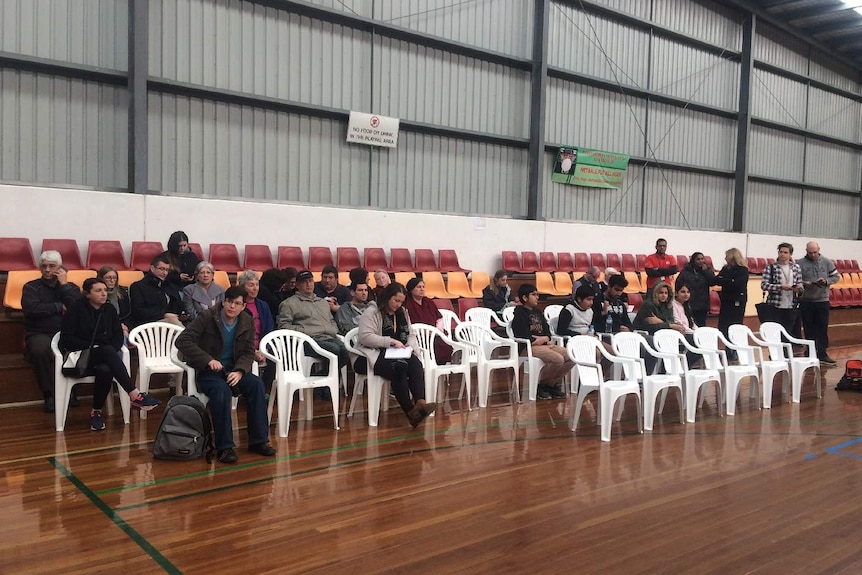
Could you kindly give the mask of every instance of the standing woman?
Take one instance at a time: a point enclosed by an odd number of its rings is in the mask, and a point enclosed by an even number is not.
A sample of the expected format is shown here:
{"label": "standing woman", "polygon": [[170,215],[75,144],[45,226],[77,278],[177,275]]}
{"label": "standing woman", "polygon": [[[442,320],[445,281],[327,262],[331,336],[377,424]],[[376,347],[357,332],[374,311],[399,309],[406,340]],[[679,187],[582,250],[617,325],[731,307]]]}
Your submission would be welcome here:
{"label": "standing woman", "polygon": [[768,294],[767,303],[774,308],[775,321],[781,324],[789,334],[793,335],[795,326],[798,316],[797,299],[803,291],[803,283],[801,266],[792,259],[793,247],[791,243],[783,242],[778,245],[777,261],[767,266],[764,270],[761,283],[761,289]]}
{"label": "standing woman", "polygon": [[131,307],[128,287],[118,285],[118,273],[112,266],[103,266],[97,272],[96,278],[102,281],[107,286],[107,303],[111,304],[117,312],[124,336],[127,339],[129,331],[127,324],[131,313]]}
{"label": "standing woman", "polygon": [[[429,298],[425,297],[425,282],[418,278],[411,278],[407,283],[406,287],[408,295],[404,306],[412,322],[439,327],[442,315],[434,302]],[[443,365],[451,361],[453,350],[450,346],[438,338],[434,339],[435,356],[438,364]]]}
{"label": "standing woman", "polygon": [[[398,283],[393,282],[385,287],[376,302],[372,302],[360,318],[358,341],[373,368],[375,374],[390,381],[392,390],[395,395],[411,426],[415,428],[427,417],[436,410],[436,403],[426,403],[425,392],[424,371],[420,360],[416,354],[418,343],[415,337],[411,332],[409,315],[403,307],[407,294],[405,287]],[[400,349],[411,346],[413,353],[406,359],[387,359],[384,352],[389,348]]]}
{"label": "standing woman", "polygon": [[682,285],[688,285],[690,292],[689,306],[694,323],[698,326],[705,326],[710,304],[709,287],[714,284],[714,271],[706,263],[703,252],[694,252],[690,257],[689,261],[682,269],[676,279],[675,289],[678,293]]}
{"label": "standing woman", "polygon": [[177,291],[183,292],[184,287],[194,282],[195,280],[196,267],[200,261],[199,257],[189,248],[188,237],[183,231],[177,231],[171,234],[167,244],[167,249],[163,254],[169,259],[170,271],[165,281],[174,285]]}
{"label": "standing woman", "polygon": [[197,264],[194,274],[197,282],[183,287],[183,305],[190,321],[195,319],[199,313],[207,309],[218,306],[223,300],[225,292],[224,288],[214,282],[214,267],[208,262],[204,261]]}
{"label": "standing woman", "polygon": [[[726,264],[714,278],[714,284],[721,286],[720,299],[720,310],[718,322],[718,328],[726,338],[730,325],[741,324],[743,320],[747,301],[747,287],[749,276],[749,272],[746,261],[739,249],[730,247],[725,253]],[[728,353],[729,357],[736,354]]]}
{"label": "standing woman", "polygon": [[141,392],[133,385],[127,370],[119,355],[124,341],[123,333],[116,310],[112,305],[106,305],[108,298],[108,291],[105,283],[95,278],[89,278],[83,282],[84,299],[78,300],[71,304],[63,318],[59,343],[62,350],[66,352],[84,350],[92,345],[87,374],[95,376],[92,410],[90,416],[90,426],[93,431],[100,431],[106,428],[101,412],[114,379],[129,394],[132,406],[144,410],[150,410],[158,406],[160,402]]}

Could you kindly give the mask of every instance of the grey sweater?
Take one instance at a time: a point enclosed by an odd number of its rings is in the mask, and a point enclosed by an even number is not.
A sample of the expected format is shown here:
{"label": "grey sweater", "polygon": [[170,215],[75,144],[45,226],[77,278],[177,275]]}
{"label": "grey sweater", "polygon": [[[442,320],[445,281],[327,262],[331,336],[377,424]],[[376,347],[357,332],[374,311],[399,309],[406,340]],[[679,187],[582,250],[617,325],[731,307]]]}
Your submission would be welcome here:
{"label": "grey sweater", "polygon": [[805,287],[801,297],[801,301],[812,302],[829,302],[829,286],[836,283],[840,279],[840,275],[837,270],[835,264],[829,259],[821,256],[816,260],[812,260],[807,257],[796,260],[801,269],[803,285],[809,282],[814,282],[820,278],[825,278],[827,283],[825,286],[814,284]]}

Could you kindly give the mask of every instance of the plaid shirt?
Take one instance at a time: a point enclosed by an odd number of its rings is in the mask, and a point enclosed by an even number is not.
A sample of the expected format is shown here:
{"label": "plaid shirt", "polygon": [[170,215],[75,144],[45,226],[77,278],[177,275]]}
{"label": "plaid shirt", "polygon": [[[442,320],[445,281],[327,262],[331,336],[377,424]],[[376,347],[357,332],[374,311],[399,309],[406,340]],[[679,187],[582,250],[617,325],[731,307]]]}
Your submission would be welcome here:
{"label": "plaid shirt", "polygon": [[[782,292],[781,287],[784,282],[782,275],[781,266],[777,263],[767,265],[763,272],[761,284],[762,291],[768,292],[767,304],[778,307],[780,305]],[[792,279],[791,285],[798,288],[801,292],[803,282],[801,269],[798,263],[790,262],[789,264],[791,269]]]}

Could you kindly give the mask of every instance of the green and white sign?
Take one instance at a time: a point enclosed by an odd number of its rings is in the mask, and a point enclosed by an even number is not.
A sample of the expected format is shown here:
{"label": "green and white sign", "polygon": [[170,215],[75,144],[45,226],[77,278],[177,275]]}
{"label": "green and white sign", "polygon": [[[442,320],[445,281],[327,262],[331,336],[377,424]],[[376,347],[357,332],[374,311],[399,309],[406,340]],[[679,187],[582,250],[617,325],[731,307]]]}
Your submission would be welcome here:
{"label": "green and white sign", "polygon": [[590,187],[611,188],[617,189],[621,187],[630,157],[624,154],[574,147],[561,147],[553,167],[552,180],[558,183]]}

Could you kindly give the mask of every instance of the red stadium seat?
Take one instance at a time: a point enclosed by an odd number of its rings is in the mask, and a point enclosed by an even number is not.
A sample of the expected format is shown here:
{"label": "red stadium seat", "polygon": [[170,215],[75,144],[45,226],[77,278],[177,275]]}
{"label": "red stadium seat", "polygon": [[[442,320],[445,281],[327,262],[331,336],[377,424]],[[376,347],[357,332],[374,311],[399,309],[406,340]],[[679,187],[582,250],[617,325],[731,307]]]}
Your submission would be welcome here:
{"label": "red stadium seat", "polygon": [[552,252],[539,252],[539,259],[540,271],[545,271],[552,272],[558,270],[555,254]]}
{"label": "red stadium seat", "polygon": [[334,266],[334,264],[331,251],[329,247],[313,246],[309,247],[308,268],[311,271],[322,271],[325,266]]}
{"label": "red stadium seat", "polygon": [[635,259],[634,255],[625,253],[621,255],[622,263],[622,268],[618,271],[627,272],[636,272],[637,268]]}
{"label": "red stadium seat", "polygon": [[704,258],[705,262],[710,269],[716,270],[715,266],[713,265],[713,261],[711,257],[712,256],[706,256],[705,254]]}
{"label": "red stadium seat", "polygon": [[33,270],[38,269],[38,264],[34,261],[34,257],[31,245],[29,239],[25,238],[0,238],[0,271],[16,271]]}
{"label": "red stadium seat", "polygon": [[606,261],[607,267],[613,267],[618,271],[622,271],[622,263],[619,254],[606,254]]}
{"label": "red stadium seat", "polygon": [[383,248],[364,248],[364,268],[368,270],[371,273],[380,269],[390,272],[391,270],[384,251]]}
{"label": "red stadium seat", "polygon": [[602,271],[607,267],[606,264],[604,254],[598,253],[590,253],[590,262],[591,266],[599,267]]}
{"label": "red stadium seat", "polygon": [[57,251],[61,256],[63,264],[68,270],[79,270],[84,269],[83,261],[78,246],[77,241],[72,239],[43,239],[41,250],[43,252],[50,250]]}
{"label": "red stadium seat", "polygon": [[710,300],[709,314],[717,316],[720,312],[720,298],[718,292],[710,290],[709,294]]}
{"label": "red stadium seat", "polygon": [[457,309],[458,316],[461,321],[465,321],[465,315],[468,310],[473,308],[480,307],[477,298],[460,298],[457,300],[458,306],[458,311]]}
{"label": "red stadium seat", "polygon": [[560,252],[557,254],[558,262],[558,271],[570,273],[574,270],[574,262],[571,253],[565,252]]}
{"label": "red stadium seat", "polygon": [[766,259],[764,258],[757,258],[757,273],[762,274],[765,270],[767,263]]}
{"label": "red stadium seat", "polygon": [[574,254],[574,272],[585,272],[590,267],[589,258],[586,253],[579,252]]}
{"label": "red stadium seat", "polygon": [[189,242],[188,245],[188,249],[192,251],[202,261],[204,261],[204,253],[201,244]]}
{"label": "red stadium seat", "polygon": [[749,271],[749,273],[756,274],[757,262],[756,258],[752,257],[748,257],[746,258],[747,262],[747,266]]}
{"label": "red stadium seat", "polygon": [[209,249],[209,261],[216,270],[230,273],[234,273],[243,271],[239,256],[238,250],[235,244],[221,243],[211,243]]}
{"label": "red stadium seat", "polygon": [[628,301],[629,305],[633,306],[633,311],[636,312],[639,310],[643,303],[643,296],[639,293],[636,292],[628,294]]}
{"label": "red stadium seat", "polygon": [[469,273],[472,271],[461,267],[455,250],[449,249],[442,249],[438,251],[439,259],[439,269],[443,272],[456,272]]}
{"label": "red stadium seat", "polygon": [[277,250],[277,266],[280,270],[291,266],[298,271],[306,268],[306,266],[302,250],[300,247],[294,246],[279,246]]}
{"label": "red stadium seat", "polygon": [[413,264],[413,260],[410,251],[405,248],[392,248],[390,254],[391,260],[390,271],[395,272],[416,272],[415,268]]}
{"label": "red stadium seat", "polygon": [[858,273],[862,270],[860,270],[858,260],[854,259],[851,260],[851,272],[854,273]]}
{"label": "red stadium seat", "polygon": [[414,268],[416,272],[438,271],[439,270],[434,253],[431,249],[420,248],[415,250],[415,264]]}
{"label": "red stadium seat", "polygon": [[452,302],[452,300],[443,298],[440,298],[432,300],[438,309],[444,309],[455,312]]}
{"label": "red stadium seat", "polygon": [[767,265],[772,265],[770,264],[776,263],[776,259],[774,258],[767,258]]}
{"label": "red stadium seat", "polygon": [[502,268],[508,272],[517,273],[524,273],[522,269],[518,254],[514,251],[504,250],[502,253]]}
{"label": "red stadium seat", "polygon": [[645,270],[646,254],[638,254],[635,256],[636,260],[636,267],[635,271],[640,272]]}
{"label": "red stadium seat", "polygon": [[268,245],[252,244],[245,244],[244,266],[246,270],[264,271],[273,267],[273,258],[271,249]]}
{"label": "red stadium seat", "polygon": [[523,251],[521,252],[522,270],[526,273],[532,273],[538,271],[540,267],[536,252]]}
{"label": "red stadium seat", "polygon": [[124,271],[129,269],[126,260],[124,251],[120,242],[116,240],[90,240],[88,248],[87,263],[86,265],[87,269],[96,270],[107,265],[112,267],[118,271]]}
{"label": "red stadium seat", "polygon": [[679,270],[682,270],[683,267],[688,264],[689,260],[689,257],[685,255],[678,255],[677,257],[676,255],[677,265]]}
{"label": "red stadium seat", "polygon": [[150,269],[152,259],[165,251],[162,243],[157,241],[132,241],[131,262],[130,267],[134,270],[146,272]]}
{"label": "red stadium seat", "polygon": [[858,288],[854,287],[852,288],[848,288],[849,296],[849,305],[855,307],[862,306],[862,291]]}
{"label": "red stadium seat", "polygon": [[360,257],[358,249],[354,247],[336,247],[336,266],[339,272],[348,272],[353,269],[362,267],[360,261]]}

